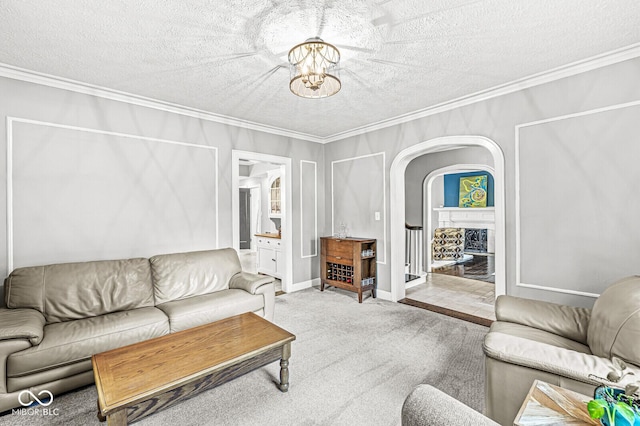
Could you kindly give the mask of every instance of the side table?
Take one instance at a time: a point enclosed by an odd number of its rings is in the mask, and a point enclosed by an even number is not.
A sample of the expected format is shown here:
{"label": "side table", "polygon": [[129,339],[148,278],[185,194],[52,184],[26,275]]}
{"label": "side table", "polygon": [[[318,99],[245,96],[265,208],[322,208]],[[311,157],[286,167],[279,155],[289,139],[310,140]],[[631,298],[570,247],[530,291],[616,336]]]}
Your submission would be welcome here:
{"label": "side table", "polygon": [[536,380],[533,384],[518,413],[514,421],[514,426],[551,425],[600,425],[599,420],[593,419],[589,416],[587,409],[587,402],[594,398],[538,380]]}

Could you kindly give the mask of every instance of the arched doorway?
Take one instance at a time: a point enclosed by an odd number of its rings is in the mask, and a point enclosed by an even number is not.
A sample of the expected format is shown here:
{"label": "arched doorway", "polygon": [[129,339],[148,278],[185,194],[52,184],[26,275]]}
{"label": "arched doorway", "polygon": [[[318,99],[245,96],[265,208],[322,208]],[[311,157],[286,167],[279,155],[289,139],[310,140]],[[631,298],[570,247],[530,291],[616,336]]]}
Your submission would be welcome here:
{"label": "arched doorway", "polygon": [[426,257],[425,260],[425,268],[424,272],[431,272],[431,252],[430,247],[427,247],[427,242],[430,238],[429,234],[433,227],[432,224],[435,219],[433,217],[432,192],[432,185],[435,179],[449,173],[458,173],[476,171],[485,171],[489,173],[493,176],[495,173],[495,168],[483,164],[458,164],[437,169],[429,173],[425,178],[423,182],[423,225],[426,230],[423,243]]}
{"label": "arched doorway", "polygon": [[393,302],[405,298],[404,262],[405,214],[405,174],[406,168],[410,161],[420,156],[431,153],[463,147],[482,147],[488,150],[493,158],[495,172],[494,175],[495,189],[494,193],[496,230],[495,235],[495,288],[496,296],[506,293],[506,280],[505,257],[506,248],[505,229],[504,156],[499,146],[493,141],[485,137],[463,135],[465,136],[451,136],[435,138],[412,146],[400,152],[393,161],[390,171],[390,232],[391,242],[390,246],[391,266],[391,295]]}

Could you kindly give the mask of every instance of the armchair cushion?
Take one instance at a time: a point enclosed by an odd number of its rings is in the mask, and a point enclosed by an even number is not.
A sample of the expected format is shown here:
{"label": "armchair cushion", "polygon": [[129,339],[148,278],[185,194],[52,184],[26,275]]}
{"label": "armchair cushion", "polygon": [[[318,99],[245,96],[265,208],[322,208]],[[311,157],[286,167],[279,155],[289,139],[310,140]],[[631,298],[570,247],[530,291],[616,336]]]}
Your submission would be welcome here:
{"label": "armchair cushion", "polygon": [[28,339],[32,345],[37,345],[42,341],[44,333],[45,318],[41,313],[33,309],[0,309],[0,340],[19,339]]}
{"label": "armchair cushion", "polygon": [[591,311],[586,308],[580,308],[562,305],[541,301],[502,295],[497,298],[495,309],[497,320],[519,324],[531,327],[551,333],[585,344],[587,343],[587,331],[590,323]]}
{"label": "armchair cushion", "polygon": [[606,289],[595,302],[592,312],[592,317],[588,329],[588,343],[593,353],[601,357],[610,358],[615,356],[640,367],[640,345],[637,340],[640,335],[640,276],[631,276],[618,281]]}

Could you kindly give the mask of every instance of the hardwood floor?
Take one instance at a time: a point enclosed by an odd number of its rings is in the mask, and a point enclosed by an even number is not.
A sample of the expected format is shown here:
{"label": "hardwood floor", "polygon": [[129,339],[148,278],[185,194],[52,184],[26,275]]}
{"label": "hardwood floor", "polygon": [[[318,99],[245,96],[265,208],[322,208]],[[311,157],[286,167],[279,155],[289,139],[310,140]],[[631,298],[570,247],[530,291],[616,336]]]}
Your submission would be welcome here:
{"label": "hardwood floor", "polygon": [[472,259],[465,262],[457,263],[452,265],[440,267],[432,270],[432,273],[448,275],[477,280],[491,283],[495,283],[495,256],[491,255],[480,255],[474,254]]}

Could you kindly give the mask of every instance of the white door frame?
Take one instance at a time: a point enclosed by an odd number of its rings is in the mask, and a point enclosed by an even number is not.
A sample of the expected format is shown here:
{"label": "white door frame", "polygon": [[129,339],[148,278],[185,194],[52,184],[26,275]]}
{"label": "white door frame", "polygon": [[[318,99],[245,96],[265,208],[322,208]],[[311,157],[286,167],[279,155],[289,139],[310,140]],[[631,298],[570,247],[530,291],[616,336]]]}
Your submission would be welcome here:
{"label": "white door frame", "polygon": [[232,150],[232,240],[233,248],[239,251],[239,163],[240,159],[252,160],[282,165],[284,169],[282,173],[281,186],[281,191],[285,195],[282,199],[282,210],[281,221],[283,229],[282,238],[284,244],[285,272],[282,277],[282,291],[287,292],[292,291],[293,285],[293,261],[292,257],[293,253],[292,233],[293,229],[292,218],[292,186],[291,182],[292,176],[292,169],[291,158],[247,151],[236,150]]}
{"label": "white door frame", "polygon": [[410,161],[425,154],[456,148],[479,146],[487,149],[493,157],[494,169],[494,192],[496,232],[495,262],[496,270],[495,291],[496,297],[502,294],[506,294],[506,274],[505,203],[504,156],[499,146],[492,140],[482,136],[464,135],[460,136],[450,136],[435,138],[412,146],[401,151],[393,160],[390,171],[390,219],[391,285],[391,295],[393,302],[405,298],[404,262],[405,214],[405,174],[406,168]]}
{"label": "white door frame", "polygon": [[423,244],[425,248],[426,258],[426,262],[424,265],[424,272],[431,272],[431,265],[432,261],[431,254],[431,245],[426,243],[431,241],[431,231],[433,218],[432,191],[432,185],[434,180],[438,177],[446,174],[472,172],[475,171],[485,171],[489,173],[493,176],[495,173],[495,168],[482,164],[455,164],[457,165],[447,166],[433,171],[427,175],[423,182]]}

